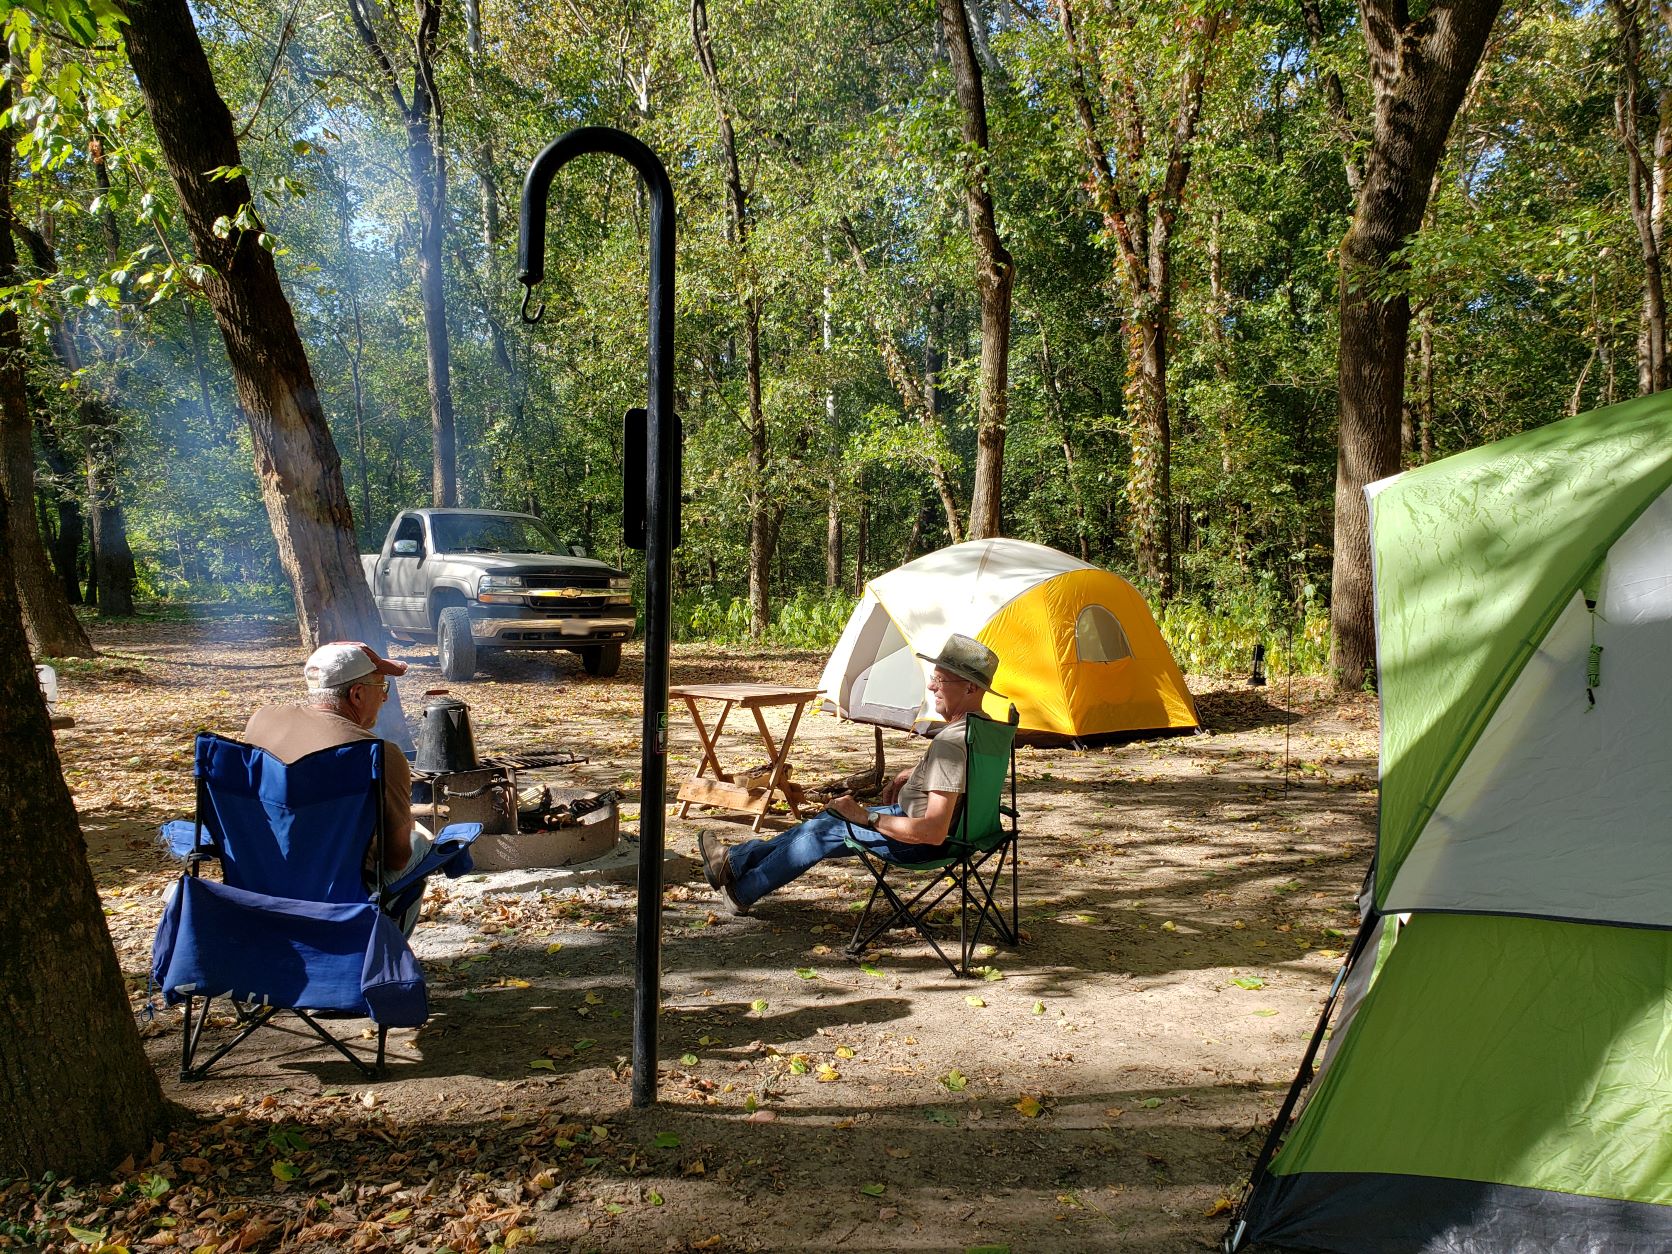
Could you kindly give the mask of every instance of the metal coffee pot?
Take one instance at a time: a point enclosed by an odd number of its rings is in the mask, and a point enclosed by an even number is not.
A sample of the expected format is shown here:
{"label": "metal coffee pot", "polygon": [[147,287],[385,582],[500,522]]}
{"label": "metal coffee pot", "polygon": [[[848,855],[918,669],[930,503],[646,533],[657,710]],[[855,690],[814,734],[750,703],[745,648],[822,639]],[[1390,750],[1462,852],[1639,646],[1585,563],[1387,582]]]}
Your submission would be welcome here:
{"label": "metal coffee pot", "polygon": [[424,708],[416,737],[416,756],[414,767],[417,772],[434,775],[453,774],[479,769],[469,717],[469,708],[464,702],[444,694],[437,694]]}

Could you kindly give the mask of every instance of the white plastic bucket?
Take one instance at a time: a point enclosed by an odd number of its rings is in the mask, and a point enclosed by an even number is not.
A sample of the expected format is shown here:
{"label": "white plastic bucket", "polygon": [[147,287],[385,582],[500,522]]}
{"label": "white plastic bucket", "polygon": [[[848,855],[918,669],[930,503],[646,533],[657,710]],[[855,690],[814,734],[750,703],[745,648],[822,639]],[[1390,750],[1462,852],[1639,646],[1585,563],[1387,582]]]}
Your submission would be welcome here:
{"label": "white plastic bucket", "polygon": [[35,668],[38,682],[45,699],[49,716],[57,716],[58,687],[55,669],[49,665],[37,664]]}

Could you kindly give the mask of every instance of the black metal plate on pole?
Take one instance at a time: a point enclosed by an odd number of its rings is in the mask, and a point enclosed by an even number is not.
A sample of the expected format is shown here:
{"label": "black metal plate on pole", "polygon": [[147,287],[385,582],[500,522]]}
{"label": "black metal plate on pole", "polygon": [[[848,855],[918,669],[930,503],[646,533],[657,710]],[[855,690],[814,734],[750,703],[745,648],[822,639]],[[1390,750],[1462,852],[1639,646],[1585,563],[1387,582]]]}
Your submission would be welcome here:
{"label": "black metal plate on pole", "polygon": [[651,210],[648,292],[648,382],[643,463],[623,465],[625,493],[632,495],[635,474],[644,473],[644,549],[646,553],[645,631],[639,852],[631,1095],[633,1106],[648,1106],[656,1103],[662,884],[666,810],[667,721],[671,627],[671,553],[675,544],[679,482],[678,430],[673,408],[675,206],[666,170],[652,150],[635,137],[610,127],[583,127],[568,132],[544,149],[530,166],[522,191],[519,243],[519,280],[525,287],[523,320],[537,321],[543,306],[531,316],[526,312],[534,287],[543,281],[547,195],[557,171],[580,154],[603,153],[621,157],[637,170],[649,194]]}

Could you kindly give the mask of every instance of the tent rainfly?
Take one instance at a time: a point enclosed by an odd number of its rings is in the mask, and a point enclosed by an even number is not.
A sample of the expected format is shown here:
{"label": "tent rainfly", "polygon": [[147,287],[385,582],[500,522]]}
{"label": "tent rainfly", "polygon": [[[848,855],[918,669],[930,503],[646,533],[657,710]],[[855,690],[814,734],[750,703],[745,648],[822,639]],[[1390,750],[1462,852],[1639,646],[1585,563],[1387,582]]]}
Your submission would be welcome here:
{"label": "tent rainfly", "polygon": [[1382,718],[1380,828],[1362,929],[1342,970],[1347,995],[1321,1072],[1291,1129],[1330,1007],[1251,1177],[1250,1192],[1224,1244],[1348,1252],[1564,1250],[1640,1254],[1672,1246],[1672,838],[1672,742],[1667,729],[1672,673],[1672,399],[1664,393],[1548,425],[1369,486]]}
{"label": "tent rainfly", "polygon": [[1196,711],[1179,669],[1142,596],[1126,580],[1049,547],[1003,538],[965,542],[934,552],[871,580],[827,663],[821,681],[825,710],[858,721],[909,730],[925,726],[926,682],[931,668],[915,654],[935,655],[951,632],[973,636],[993,649],[1001,661],[993,686],[1007,699],[989,698],[986,712],[1003,719],[1008,701],[1018,706],[1021,729],[1069,737],[1198,726]]}

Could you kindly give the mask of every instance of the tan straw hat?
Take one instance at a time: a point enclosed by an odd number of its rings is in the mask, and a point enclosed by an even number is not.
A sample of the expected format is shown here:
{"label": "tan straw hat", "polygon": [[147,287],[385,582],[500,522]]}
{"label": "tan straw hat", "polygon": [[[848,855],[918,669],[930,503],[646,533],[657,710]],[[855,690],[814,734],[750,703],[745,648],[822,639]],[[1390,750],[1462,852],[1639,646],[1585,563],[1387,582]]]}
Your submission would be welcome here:
{"label": "tan straw hat", "polygon": [[953,633],[947,638],[938,655],[934,656],[918,653],[917,657],[934,665],[1000,697],[1006,696],[992,689],[992,682],[999,664],[999,657],[983,643],[967,635]]}

